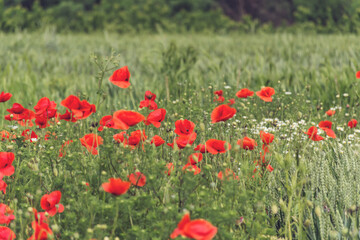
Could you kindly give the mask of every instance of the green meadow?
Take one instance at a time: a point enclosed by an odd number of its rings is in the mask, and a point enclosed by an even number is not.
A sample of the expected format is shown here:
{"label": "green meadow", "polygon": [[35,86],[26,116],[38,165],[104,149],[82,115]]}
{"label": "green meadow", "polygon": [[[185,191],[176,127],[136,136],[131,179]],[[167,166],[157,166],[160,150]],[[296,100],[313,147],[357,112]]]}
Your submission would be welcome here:
{"label": "green meadow", "polygon": [[[125,35],[107,33],[81,34],[58,34],[50,30],[40,33],[0,33],[0,90],[14,94],[8,102],[0,102],[1,117],[0,130],[5,130],[16,137],[0,141],[0,152],[14,152],[14,175],[2,177],[7,184],[6,194],[0,192],[1,202],[12,208],[15,219],[8,226],[16,235],[16,239],[28,239],[34,232],[30,225],[34,219],[33,208],[42,211],[40,202],[43,195],[57,190],[62,192],[60,203],[64,205],[64,211],[49,218],[48,224],[52,231],[46,239],[168,239],[185,213],[189,212],[192,219],[205,219],[217,228],[216,239],[359,239],[360,224],[360,127],[348,128],[348,122],[352,119],[360,120],[360,80],[354,76],[360,69],[360,50],[359,37],[355,35],[294,35],[290,34],[222,35],[189,34]],[[57,104],[57,111],[62,114],[67,109],[59,103],[70,95],[74,95],[96,105],[96,113],[74,123],[62,120],[45,128],[21,126],[16,122],[3,119],[14,102],[33,110],[39,99],[46,97]],[[127,130],[105,128],[102,132],[97,131],[101,117],[122,109],[136,111],[147,117],[151,110],[138,107],[147,89],[155,94],[158,107],[166,109],[166,117],[159,128],[141,122]],[[197,174],[183,169],[195,147],[210,139],[223,140],[231,144],[231,149],[221,154],[203,153],[203,160],[196,165],[202,170]],[[128,182],[128,174],[142,172],[147,180],[143,187],[133,186],[124,195],[114,196],[100,187],[111,178],[119,178]],[[182,149],[168,146],[176,138],[175,121],[186,118],[195,124],[196,140]],[[113,135],[125,130],[128,135],[133,131],[145,129],[146,138],[134,150],[115,141]],[[231,107],[236,109],[236,115],[224,122],[212,123],[211,116],[213,109],[233,98],[235,102]],[[236,93],[244,87],[256,92],[267,86],[275,89],[272,102],[265,102],[255,95],[246,99],[237,98]],[[131,87],[124,89],[114,86],[108,79],[115,70],[126,65],[129,69]],[[256,164],[263,150],[260,130],[273,134],[274,138],[265,157],[274,170],[260,169]],[[92,155],[78,140],[91,132],[103,137],[103,144],[97,147],[99,155]],[[316,125],[325,120],[331,121],[336,138],[331,138]],[[257,144],[253,151],[244,149],[236,142],[246,136],[255,140]],[[324,141],[313,141],[305,134],[311,126],[316,126]],[[20,134],[28,128],[39,136],[33,143]],[[162,137],[166,144],[156,147],[149,142],[155,134]],[[223,90],[225,99],[223,103],[214,102],[215,90]],[[225,175],[226,168],[232,170],[236,178],[231,174],[221,180],[218,175],[221,170]],[[63,157],[58,156],[63,144],[72,139]],[[325,114],[330,108],[336,113],[331,117]],[[171,174],[167,174],[169,162],[174,166]]]}

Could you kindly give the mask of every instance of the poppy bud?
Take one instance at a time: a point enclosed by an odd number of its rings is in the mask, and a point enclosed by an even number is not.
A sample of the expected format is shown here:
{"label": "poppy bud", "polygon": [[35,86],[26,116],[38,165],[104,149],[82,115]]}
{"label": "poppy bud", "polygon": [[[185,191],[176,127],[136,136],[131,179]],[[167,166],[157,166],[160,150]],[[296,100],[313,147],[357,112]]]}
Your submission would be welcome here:
{"label": "poppy bud", "polygon": [[278,207],[276,205],[272,205],[271,210],[273,214],[277,214],[278,212]]}
{"label": "poppy bud", "polygon": [[347,236],[349,232],[348,228],[344,227],[341,231],[341,234],[346,236],[346,234]]}
{"label": "poppy bud", "polygon": [[58,171],[55,167],[53,170],[53,173],[56,178],[58,175]]}
{"label": "poppy bud", "polygon": [[308,201],[306,202],[308,207],[313,208],[313,204],[310,200],[306,200]]}
{"label": "poppy bud", "polygon": [[311,225],[311,221],[308,219],[307,218],[304,222],[304,225],[305,227],[309,227]]}
{"label": "poppy bud", "polygon": [[51,227],[52,231],[55,232],[59,232],[60,228],[59,227],[57,224],[53,224]]}
{"label": "poppy bud", "polygon": [[200,123],[199,126],[202,132],[203,131],[204,133],[205,129],[205,124],[204,123]]}

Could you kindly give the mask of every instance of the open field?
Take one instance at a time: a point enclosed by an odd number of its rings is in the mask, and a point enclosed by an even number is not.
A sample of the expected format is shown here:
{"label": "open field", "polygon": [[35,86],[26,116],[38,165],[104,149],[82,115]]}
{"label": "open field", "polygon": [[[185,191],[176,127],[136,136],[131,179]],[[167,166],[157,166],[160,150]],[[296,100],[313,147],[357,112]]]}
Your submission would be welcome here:
{"label": "open field", "polygon": [[[15,156],[13,164],[15,171],[11,174],[5,171],[4,157],[0,159],[0,175],[7,184],[6,193],[0,191],[1,202],[12,208],[15,218],[8,226],[16,235],[17,239],[28,239],[34,232],[34,210],[50,212],[40,203],[44,195],[59,190],[63,212],[57,200],[55,215],[38,221],[50,227],[44,239],[83,239],[168,239],[185,213],[189,212],[192,219],[205,219],[218,229],[214,239],[267,239],[271,237],[289,239],[335,239],[358,238],[360,226],[360,127],[349,128],[348,123],[351,119],[360,120],[360,80],[354,76],[360,68],[360,50],[359,37],[330,35],[308,36],[298,35],[236,35],[232,36],[182,35],[142,35],[136,36],[107,34],[79,35],[58,35],[51,32],[38,34],[0,34],[0,90],[13,95],[9,101],[0,102],[1,118],[1,129],[10,133],[7,140],[5,132],[0,142],[0,153],[12,152]],[[147,117],[154,109],[138,108],[147,90],[155,94],[158,108],[167,110],[165,119],[156,119],[157,123],[145,124],[141,121],[126,129],[117,114],[119,109],[135,111]],[[136,180],[126,193],[116,196],[104,185],[111,177],[129,181],[128,176],[139,171],[146,176],[146,184],[140,187]],[[76,122],[48,119],[44,125],[35,120],[44,113],[34,107],[43,96],[58,104],[47,108],[46,117],[56,108],[57,113],[64,114],[67,109],[75,114]],[[34,126],[21,126],[18,122],[5,120],[4,116],[10,113],[14,103],[20,103],[23,107],[35,112]],[[200,152],[193,149],[211,139],[227,141],[219,145],[223,153],[205,152],[190,165],[186,165],[191,154]],[[131,86],[127,88],[119,88],[108,80],[115,70],[126,65],[129,69]],[[247,98],[237,98],[236,93],[244,87],[256,92],[266,86],[276,90],[271,102],[265,102],[255,94]],[[87,109],[80,112],[63,102],[71,94],[96,105],[96,111]],[[213,109],[228,102],[231,98],[236,102],[228,108],[236,109],[236,114],[227,119],[214,119]],[[181,119],[187,119],[194,123],[193,135],[182,138],[174,124]],[[113,120],[103,131],[99,131],[100,119],[106,115],[111,115]],[[91,133],[101,136],[103,140],[91,140],[87,147],[80,139]],[[150,142],[156,134],[166,142],[157,148]],[[223,90],[224,102],[214,101],[216,90]],[[273,134],[274,140],[267,143],[260,131]],[[332,122],[332,132],[318,123],[326,120]],[[38,137],[21,135],[26,128],[36,133]],[[317,134],[305,134],[312,125],[318,129]],[[325,114],[329,109],[336,110],[332,117]],[[244,143],[244,136],[257,141]],[[130,133],[144,129],[146,137],[140,132]],[[46,229],[39,224],[35,229]],[[175,141],[174,148],[167,145]],[[122,118],[130,116],[128,111]]]}

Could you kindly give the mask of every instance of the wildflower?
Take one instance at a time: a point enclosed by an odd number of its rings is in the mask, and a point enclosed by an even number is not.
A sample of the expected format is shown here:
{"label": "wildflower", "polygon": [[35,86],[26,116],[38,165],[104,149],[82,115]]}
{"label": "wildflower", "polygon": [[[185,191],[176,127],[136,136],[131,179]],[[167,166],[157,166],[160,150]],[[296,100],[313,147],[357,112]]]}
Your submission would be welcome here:
{"label": "wildflower", "polygon": [[59,203],[61,199],[61,192],[59,191],[54,191],[49,194],[46,194],[42,196],[40,204],[41,204],[41,208],[47,212],[50,216],[54,216],[57,213],[61,213],[64,211],[64,207],[63,205]]}
{"label": "wildflower", "polygon": [[44,222],[39,224],[37,221],[33,221],[32,223],[32,227],[34,230],[34,234],[27,240],[44,240],[48,239],[49,235],[52,235],[53,233],[48,224]]}
{"label": "wildflower", "polygon": [[191,145],[192,145],[195,140],[196,140],[197,134],[194,132],[189,135],[182,135],[176,138],[175,138],[173,143],[167,143],[167,145],[173,148],[174,147],[174,143],[176,143],[179,149],[181,149],[185,148],[188,144]]}
{"label": "wildflower", "polygon": [[206,149],[206,145],[204,144],[198,144],[200,145],[196,145],[198,146],[194,148],[194,151],[201,151],[199,152],[204,153],[208,152]]}
{"label": "wildflower", "polygon": [[335,110],[331,110],[331,109],[327,111],[326,114],[331,117],[332,116],[337,112]]}
{"label": "wildflower", "polygon": [[215,96],[214,101],[216,101],[220,103],[224,102],[225,98],[223,96],[223,91],[221,90],[217,90],[219,91],[216,91],[213,93],[219,97],[217,99]]}
{"label": "wildflower", "polygon": [[6,190],[7,184],[2,180],[2,176],[0,179],[0,191],[4,192],[2,193],[5,194],[6,194]]}
{"label": "wildflower", "polygon": [[12,94],[10,93],[5,93],[3,92],[5,91],[1,92],[0,97],[0,102],[7,102],[12,96]]}
{"label": "wildflower", "polygon": [[231,145],[225,141],[214,139],[209,139],[206,143],[206,149],[209,153],[213,154],[224,153],[231,149]]}
{"label": "wildflower", "polygon": [[145,120],[145,117],[141,114],[134,111],[120,110],[115,112],[114,112],[113,116],[114,126],[115,129],[127,130],[128,129],[132,126],[134,126],[141,122]]}
{"label": "wildflower", "polygon": [[2,178],[4,176],[10,176],[14,173],[15,169],[12,163],[14,161],[15,157],[14,153],[10,152],[0,152],[0,178]]}
{"label": "wildflower", "polygon": [[194,165],[200,162],[201,160],[202,162],[203,157],[202,153],[195,153],[191,154],[188,158],[188,163],[191,163],[189,164]]}
{"label": "wildflower", "polygon": [[331,128],[332,126],[332,122],[330,121],[322,121],[319,123],[319,127],[323,130],[324,130],[327,135],[332,138],[336,138],[336,136],[334,132]]}
{"label": "wildflower", "polygon": [[177,120],[175,123],[175,133],[180,136],[185,135],[191,135],[193,133],[195,126],[196,125],[192,122],[186,119],[184,120]]}
{"label": "wildflower", "polygon": [[217,107],[212,111],[211,116],[212,123],[220,122],[221,121],[225,121],[233,117],[236,113],[236,109],[231,107],[227,105],[221,105]]}
{"label": "wildflower", "polygon": [[103,144],[103,139],[102,137],[92,133],[86,135],[82,138],[80,138],[80,141],[83,147],[84,145],[90,153],[94,155],[98,155],[98,150],[96,149],[98,146]]}
{"label": "wildflower", "polygon": [[0,226],[0,240],[11,240],[16,239],[16,236],[14,232],[9,228],[4,226]]}
{"label": "wildflower", "polygon": [[240,145],[240,147],[246,150],[253,150],[257,145],[256,141],[253,139],[246,137],[242,138],[244,139],[239,139],[237,142],[238,145]]}
{"label": "wildflower", "polygon": [[227,105],[230,106],[234,104],[235,104],[235,99],[233,98],[231,99],[229,99]]}
{"label": "wildflower", "polygon": [[118,178],[110,178],[108,182],[102,184],[102,189],[103,187],[104,191],[112,194],[115,196],[118,196],[126,193],[130,187],[131,185],[131,183],[130,182],[122,181],[122,179]]}
{"label": "wildflower", "polygon": [[142,108],[146,107],[151,110],[156,110],[158,107],[155,101],[156,97],[156,95],[150,91],[146,91],[144,97],[145,99],[141,101],[139,107]]}
{"label": "wildflower", "polygon": [[157,147],[160,146],[166,142],[160,137],[161,136],[155,135],[151,140],[151,144],[153,144]]}
{"label": "wildflower", "polygon": [[53,101],[51,101],[46,97],[44,97],[40,99],[37,104],[34,108],[36,117],[41,117],[47,119],[49,119],[54,118],[57,112],[56,108],[57,104]]}
{"label": "wildflower", "polygon": [[91,104],[85,100],[80,101],[80,100],[77,96],[71,95],[69,96],[61,102],[61,105],[69,109],[73,114],[76,120],[84,119],[88,117],[93,113],[96,112],[96,106],[93,104]]}
{"label": "wildflower", "polygon": [[360,72],[359,70],[356,74],[356,78],[359,79],[360,79]]}
{"label": "wildflower", "polygon": [[140,172],[136,172],[135,174],[133,173],[129,175],[128,176],[129,181],[135,186],[142,187],[146,184],[146,176]]}
{"label": "wildflower", "polygon": [[102,117],[99,123],[100,127],[99,126],[98,131],[103,131],[104,127],[111,128],[112,128],[116,125],[115,124],[113,120],[113,116],[111,115],[107,115],[103,117]]}
{"label": "wildflower", "polygon": [[356,121],[358,120],[352,119],[348,122],[348,127],[352,128],[356,127],[358,122]]}
{"label": "wildflower", "polygon": [[250,89],[244,88],[242,89],[236,93],[236,96],[239,98],[246,98],[250,97],[254,95],[254,92],[249,90]]}
{"label": "wildflower", "polygon": [[66,112],[64,114],[60,114],[59,116],[60,120],[71,121],[71,122],[75,122],[78,120],[75,117],[73,112],[69,112],[66,108]]}
{"label": "wildflower", "polygon": [[272,102],[272,98],[271,96],[275,94],[275,90],[273,88],[269,87],[265,87],[260,90],[261,91],[256,92],[256,95],[261,99],[266,102]]}
{"label": "wildflower", "polygon": [[127,66],[125,66],[121,68],[114,71],[112,75],[111,77],[110,75],[109,81],[113,84],[121,88],[128,88],[130,85],[130,81],[129,83],[130,77],[130,73]]}
{"label": "wildflower", "polygon": [[173,239],[181,235],[181,236],[197,240],[210,240],[214,238],[217,233],[217,228],[215,227],[209,222],[203,219],[190,220],[190,214],[186,213],[175,229],[170,236],[171,239]]}
{"label": "wildflower", "polygon": [[267,133],[263,131],[260,131],[260,137],[262,141],[264,144],[268,145],[273,142],[274,138],[274,135],[270,133]]}
{"label": "wildflower", "polygon": [[161,122],[165,119],[166,111],[165,109],[160,108],[150,113],[149,114],[146,119],[145,122],[146,126],[147,125],[153,124],[156,128],[159,128],[161,124]]}
{"label": "wildflower", "polygon": [[12,213],[13,213],[13,210],[10,209],[6,204],[0,203],[0,224],[4,224],[9,225],[11,221],[12,221],[16,218],[15,217]]}
{"label": "wildflower", "polygon": [[324,138],[319,135],[317,135],[317,131],[318,131],[316,127],[314,126],[312,126],[312,128],[311,126],[305,134],[307,134],[310,139],[314,141],[320,141],[324,139]]}

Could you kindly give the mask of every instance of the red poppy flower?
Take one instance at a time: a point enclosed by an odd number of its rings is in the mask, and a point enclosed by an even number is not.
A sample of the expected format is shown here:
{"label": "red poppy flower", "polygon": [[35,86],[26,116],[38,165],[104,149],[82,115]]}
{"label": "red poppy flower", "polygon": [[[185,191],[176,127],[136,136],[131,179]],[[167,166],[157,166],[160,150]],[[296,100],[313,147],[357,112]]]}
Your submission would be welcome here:
{"label": "red poppy flower", "polygon": [[15,169],[13,165],[12,167],[12,162],[14,161],[15,157],[14,153],[10,152],[0,152],[0,178],[2,178],[4,176],[10,176],[14,173]]}
{"label": "red poppy flower", "polygon": [[103,187],[104,191],[112,194],[116,196],[118,196],[126,193],[130,187],[131,185],[131,183],[129,182],[123,181],[119,178],[115,179],[116,178],[110,178],[108,182],[102,184],[102,189]]}
{"label": "red poppy flower", "polygon": [[[133,149],[137,146],[138,146],[140,142],[144,142],[147,138],[147,136],[145,134],[145,130],[135,130],[137,131],[133,131],[128,138],[127,144]],[[126,145],[125,142],[124,145]]]}
{"label": "red poppy flower", "polygon": [[220,103],[224,101],[225,99],[223,96],[223,91],[221,90],[217,90],[219,91],[216,91],[213,93],[219,97],[217,99],[215,96],[214,101],[220,102]]}
{"label": "red poppy flower", "polygon": [[6,204],[0,203],[0,224],[4,224],[9,225],[11,221],[12,221],[16,218],[15,217],[12,213],[13,213],[13,210],[10,209]]}
{"label": "red poppy flower", "polygon": [[96,149],[98,146],[103,144],[103,139],[102,137],[92,133],[86,135],[82,138],[80,139],[82,146],[85,146],[90,153],[94,155],[96,155],[98,154],[98,150]]}
{"label": "red poppy flower", "polygon": [[38,140],[38,135],[33,131],[31,131],[31,135],[30,133],[29,135],[30,129],[27,129],[23,131],[21,135],[26,139],[23,140],[30,140],[30,142],[37,142]]}
{"label": "red poppy flower", "polygon": [[269,172],[272,172],[273,171],[273,167],[269,164],[266,168]]}
{"label": "red poppy flower", "polygon": [[189,164],[194,165],[200,162],[201,160],[202,162],[203,157],[202,153],[195,153],[191,154],[188,158],[188,163],[191,163]]}
{"label": "red poppy flower", "polygon": [[11,240],[16,239],[16,236],[14,232],[9,228],[4,226],[0,226],[0,240]]}
{"label": "red poppy flower", "polygon": [[244,88],[242,89],[236,93],[236,96],[239,98],[246,98],[250,97],[254,95],[254,92],[249,90],[250,89]]}
{"label": "red poppy flower", "polygon": [[160,146],[166,142],[160,137],[161,136],[155,135],[151,140],[151,144],[155,144],[156,147]]}
{"label": "red poppy flower", "polygon": [[[227,168],[225,171],[225,174],[226,180],[231,180],[231,175],[233,179],[234,180],[239,180],[239,177],[235,175],[235,174],[231,169]],[[222,171],[220,171],[217,176],[220,180],[224,180],[224,176]]]}
{"label": "red poppy flower", "polygon": [[221,121],[225,121],[231,118],[236,114],[236,110],[235,108],[231,108],[230,106],[224,104],[217,107],[212,111],[211,116],[212,123],[220,122]]}
{"label": "red poppy flower", "polygon": [[272,98],[271,96],[275,94],[275,90],[273,88],[269,87],[265,87],[260,90],[261,91],[256,92],[256,95],[261,99],[266,102],[272,102]]}
{"label": "red poppy flower", "polygon": [[274,138],[274,135],[270,133],[267,133],[263,131],[260,131],[260,137],[262,141],[264,144],[268,145],[273,142]]}
{"label": "red poppy flower", "polygon": [[145,98],[144,100],[140,102],[140,106],[138,107],[142,108],[146,107],[150,109],[151,110],[156,110],[158,107],[155,101],[156,97],[156,95],[150,91],[146,91],[145,94],[144,98]]}
{"label": "red poppy flower", "polygon": [[332,109],[329,110],[325,113],[329,116],[333,116],[336,112],[335,110],[330,110]]}
{"label": "red poppy flower", "polygon": [[12,94],[11,93],[7,93],[1,92],[0,97],[0,102],[5,102],[9,100],[12,96]]}
{"label": "red poppy flower", "polygon": [[51,229],[49,227],[47,223],[43,223],[39,224],[37,221],[33,221],[32,223],[32,227],[34,230],[34,234],[27,240],[47,240],[49,236],[49,235],[53,235],[53,233]]}
{"label": "red poppy flower", "polygon": [[6,194],[6,190],[7,184],[2,180],[2,176],[0,179],[0,191],[4,192],[2,193],[5,194]]}
{"label": "red poppy flower", "polygon": [[125,66],[121,68],[114,71],[112,75],[109,79],[110,82],[115,85],[121,88],[128,88],[130,85],[130,81],[129,83],[130,77],[130,73],[127,66]]}
{"label": "red poppy flower", "polygon": [[185,135],[189,135],[193,133],[195,126],[196,125],[192,122],[186,119],[182,120],[177,120],[175,123],[175,128],[174,132],[178,135],[180,136]]}
{"label": "red poppy flower", "polygon": [[336,138],[336,136],[334,132],[331,128],[332,126],[332,122],[330,121],[321,121],[319,124],[319,126],[328,136],[332,138]]}
{"label": "red poppy flower", "polygon": [[324,138],[319,135],[317,135],[317,131],[318,131],[316,127],[314,126],[312,126],[312,128],[311,126],[305,134],[307,134],[311,140],[316,141],[320,141],[324,139]]}
{"label": "red poppy flower", "polygon": [[135,174],[133,173],[129,175],[128,176],[129,181],[135,186],[142,187],[146,184],[146,176],[140,172],[136,172]]}
{"label": "red poppy flower", "polygon": [[44,97],[40,99],[37,104],[34,108],[35,110],[35,114],[37,117],[41,117],[47,119],[49,119],[54,118],[57,112],[56,108],[57,104],[53,101],[51,101],[46,97]]}
{"label": "red poppy flower", "polygon": [[356,74],[356,78],[360,79],[360,72],[359,70]]}
{"label": "red poppy flower", "polygon": [[135,125],[145,120],[145,117],[141,114],[134,111],[120,110],[118,111],[116,111],[113,115],[113,120],[115,125],[114,128],[117,129],[126,130]]}
{"label": "red poppy flower", "polygon": [[66,112],[64,114],[60,114],[59,116],[61,121],[62,120],[68,121],[75,122],[77,121],[75,117],[73,112],[69,112],[67,109]]}
{"label": "red poppy flower", "polygon": [[246,150],[252,150],[257,146],[257,142],[253,139],[246,137],[242,138],[244,139],[239,139],[237,142],[238,145],[240,145],[240,147]]}
{"label": "red poppy flower", "polygon": [[69,109],[73,114],[76,120],[84,119],[88,117],[93,113],[96,112],[96,106],[93,104],[91,104],[85,100],[80,101],[80,100],[77,96],[71,95],[69,96],[61,102],[61,105]]}
{"label": "red poppy flower", "polygon": [[234,103],[235,105],[235,100],[233,97],[231,100],[230,98],[227,104],[229,106],[233,105]]}
{"label": "red poppy flower", "polygon": [[194,131],[192,134],[188,135],[182,135],[176,138],[175,138],[173,143],[167,143],[167,145],[173,148],[174,146],[174,144],[175,142],[179,149],[181,149],[185,148],[189,143],[191,146],[196,139],[197,135]]}
{"label": "red poppy flower", "polygon": [[13,114],[22,114],[25,110],[25,109],[22,105],[18,103],[14,103],[12,107],[12,108],[6,110],[10,113]]}
{"label": "red poppy flower", "polygon": [[126,146],[128,144],[128,140],[129,136],[125,131],[123,131],[117,134],[113,135],[113,139],[118,143],[122,143]]}
{"label": "red poppy flower", "polygon": [[41,204],[41,208],[47,212],[50,216],[54,216],[57,213],[61,213],[64,211],[64,207],[63,205],[59,203],[61,199],[61,192],[59,191],[54,191],[49,194],[46,194],[42,196],[40,204]]}
{"label": "red poppy flower", "polygon": [[33,207],[33,212],[35,220],[35,221],[41,225],[43,223],[48,223],[48,219],[46,215],[45,216],[45,212],[39,212],[34,208]]}
{"label": "red poppy flower", "polygon": [[173,163],[167,163],[166,166],[166,168],[169,170],[165,171],[165,175],[166,173],[169,177],[170,176],[172,171],[174,170],[174,166]]}
{"label": "red poppy flower", "polygon": [[231,145],[225,141],[215,139],[211,139],[206,142],[206,149],[209,153],[213,154],[224,153],[230,150],[231,149]]}
{"label": "red poppy flower", "polygon": [[[11,113],[11,114],[5,116],[5,120],[12,121],[18,121],[18,123],[22,126],[29,126],[29,127],[33,126],[33,124],[31,120],[35,118],[35,114],[33,111],[26,109],[25,108],[21,109],[22,106],[20,105],[21,107],[16,107],[11,109],[7,109],[7,111]],[[22,113],[18,114],[14,112],[19,112],[17,111],[21,112]]]}
{"label": "red poppy flower", "polygon": [[172,233],[170,236],[171,239],[173,239],[181,235],[181,236],[197,240],[210,240],[214,238],[217,233],[217,228],[215,227],[209,222],[203,219],[190,220],[190,216],[188,213],[184,215],[182,219],[177,226],[177,227]]}
{"label": "red poppy flower", "polygon": [[198,166],[197,168],[197,165],[192,165],[191,163],[187,163],[182,169],[183,169],[183,171],[193,172],[195,176],[196,175],[198,174],[202,171],[201,170]]}
{"label": "red poppy flower", "polygon": [[198,144],[200,145],[196,145],[198,146],[194,148],[194,151],[201,151],[199,152],[204,153],[208,152],[206,149],[206,145],[204,144]]}
{"label": "red poppy flower", "polygon": [[161,126],[161,122],[165,119],[166,111],[165,109],[160,108],[150,113],[147,117],[145,121],[145,124],[148,125],[152,124],[157,128],[159,128]]}
{"label": "red poppy flower", "polygon": [[114,123],[112,115],[107,115],[103,117],[102,118],[99,123],[100,127],[99,126],[98,131],[103,131],[104,127],[111,128],[113,128],[115,125],[115,123]]}
{"label": "red poppy flower", "polygon": [[51,125],[48,124],[48,119],[43,117],[36,117],[35,122],[36,125],[40,128],[45,128]]}
{"label": "red poppy flower", "polygon": [[352,119],[348,122],[348,127],[352,128],[356,127],[358,122],[356,121],[358,120]]}

